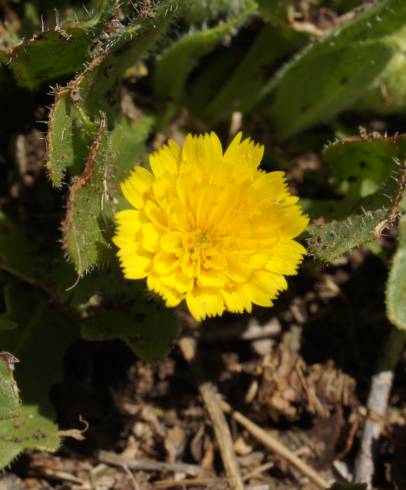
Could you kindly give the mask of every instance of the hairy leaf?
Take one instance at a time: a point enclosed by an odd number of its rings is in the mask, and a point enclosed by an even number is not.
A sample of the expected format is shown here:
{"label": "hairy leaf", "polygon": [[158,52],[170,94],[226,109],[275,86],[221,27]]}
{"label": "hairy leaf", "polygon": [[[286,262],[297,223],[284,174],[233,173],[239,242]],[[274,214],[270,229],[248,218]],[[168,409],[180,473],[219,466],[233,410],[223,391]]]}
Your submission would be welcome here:
{"label": "hairy leaf", "polygon": [[112,254],[111,238],[114,230],[113,215],[120,208],[121,196],[119,189],[119,184],[135,164],[143,160],[145,155],[144,142],[150,127],[151,119],[145,118],[133,124],[124,117],[116,123],[114,130],[110,134],[106,127],[106,117],[102,112],[97,134],[90,148],[88,157],[86,161],[83,174],[75,178],[70,188],[66,217],[63,226],[64,246],[75,267],[77,273],[81,276],[95,266],[110,261]]}
{"label": "hairy leaf", "polygon": [[[363,199],[363,207],[371,207],[371,203],[375,201],[375,206],[388,206],[390,199],[394,197],[398,190],[398,180],[399,162],[406,157],[406,135],[402,134],[392,137],[376,135],[359,137],[352,137],[336,141],[335,143],[327,145],[323,152],[323,156],[330,165],[333,172],[332,182],[336,187],[346,198],[347,202],[358,203]],[[389,197],[385,198],[384,193]]]}
{"label": "hairy leaf", "polygon": [[246,114],[258,103],[257,98],[260,94],[270,68],[279,60],[306,43],[308,37],[287,27],[270,24],[263,27],[253,44],[225,83],[203,111],[202,117],[211,123],[215,123],[227,117],[234,111],[240,111]]}
{"label": "hairy leaf", "polygon": [[319,259],[328,262],[332,262],[350,250],[362,244],[375,240],[374,232],[379,223],[383,221],[385,217],[385,209],[379,209],[374,211],[368,211],[362,214],[349,217],[341,221],[334,221],[322,226],[313,226],[308,229],[310,236],[308,243],[309,252]]}
{"label": "hairy leaf", "polygon": [[3,52],[2,59],[7,58],[10,66],[14,73],[19,84],[24,87],[34,89],[43,83],[72,74],[83,68],[85,62],[90,60],[93,42],[107,26],[109,20],[114,16],[117,3],[116,0],[103,0],[98,3],[98,8],[90,19],[82,22],[73,22],[62,26],[58,26],[53,30],[43,32],[35,35],[29,40],[22,42],[9,52]]}
{"label": "hairy leaf", "polygon": [[327,146],[323,153],[326,160],[330,163],[333,173],[333,181],[344,196],[343,200],[320,202],[314,201],[307,206],[307,210],[314,216],[318,214],[325,217],[331,216],[341,218],[348,216],[341,221],[336,221],[320,226],[310,228],[309,250],[314,256],[326,261],[333,261],[341,255],[361,244],[370,242],[381,235],[380,227],[392,226],[395,219],[397,202],[403,190],[404,169],[400,162],[406,158],[406,135],[399,135],[394,137],[366,136],[343,139]]}
{"label": "hairy leaf", "polygon": [[400,210],[402,214],[399,224],[399,230],[398,247],[392,262],[386,289],[386,309],[389,320],[399,329],[406,330],[406,199],[404,196],[400,205]]}
{"label": "hairy leaf", "polygon": [[85,117],[78,107],[72,103],[69,90],[59,88],[56,92],[54,104],[51,109],[49,119],[49,126],[47,138],[48,148],[48,156],[47,167],[52,184],[58,188],[62,187],[64,175],[68,168],[73,175],[79,175],[83,168],[83,164],[88,153],[90,144],[96,132],[96,126],[90,121],[83,120]]}
{"label": "hairy leaf", "polygon": [[19,396],[18,388],[13,375],[14,363],[16,359],[11,353],[5,352],[0,352],[0,421],[6,419],[12,418],[17,416],[19,412],[21,403]]}
{"label": "hairy leaf", "polygon": [[232,16],[237,12],[242,10],[245,6],[247,0],[186,0],[180,3],[179,8],[179,14],[182,19],[189,23],[200,23],[216,19],[217,17]]}
{"label": "hairy leaf", "polygon": [[167,109],[161,122],[163,126],[169,121],[179,107],[184,95],[186,80],[193,67],[198,63],[199,59],[207,54],[237,27],[255,13],[256,9],[256,4],[252,1],[245,1],[229,20],[209,29],[205,29],[200,31],[193,31],[185,35],[163,52],[158,59],[156,68],[155,79],[155,86],[158,96],[168,101]]}
{"label": "hairy leaf", "polygon": [[335,29],[323,40],[304,49],[300,55],[284,66],[264,90],[262,103],[265,112],[278,136],[283,139],[291,136],[313,125],[330,120],[334,116],[350,106],[365,93],[366,89],[379,79],[390,61],[401,49],[392,36],[403,28],[406,15],[406,4],[401,0],[383,0],[342,26]]}
{"label": "hairy leaf", "polygon": [[0,420],[0,469],[5,467],[10,464],[13,459],[26,449],[33,449],[54,452],[59,448],[60,441],[57,430],[57,426],[49,419],[41,414],[37,407],[33,406],[23,406],[19,415],[15,418]]}

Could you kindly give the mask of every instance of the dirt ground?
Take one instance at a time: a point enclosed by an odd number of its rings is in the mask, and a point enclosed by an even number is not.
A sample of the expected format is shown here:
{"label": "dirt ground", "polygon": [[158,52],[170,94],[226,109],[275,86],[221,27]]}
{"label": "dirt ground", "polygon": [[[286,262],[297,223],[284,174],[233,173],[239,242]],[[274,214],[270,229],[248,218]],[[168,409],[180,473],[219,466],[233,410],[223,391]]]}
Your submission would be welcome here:
{"label": "dirt ground", "polygon": [[[64,382],[54,388],[53,396],[61,428],[85,429],[83,442],[67,438],[58,453],[53,455],[36,452],[20,457],[0,480],[0,489],[77,489],[228,488],[216,433],[198,388],[209,381],[227,403],[303,460],[327,482],[350,478],[365,416],[365,402],[372,369],[387,327],[383,305],[384,265],[366,250],[359,250],[333,267],[315,266],[311,258],[306,260],[298,277],[290,281],[290,288],[273,309],[257,309],[252,315],[223,317],[197,326],[189,323],[185,312],[179,312],[185,326],[180,338],[197,341],[197,365],[191,369],[177,343],[167,359],[153,365],[138,361],[122,342],[103,343],[77,342],[67,353]],[[244,482],[251,490],[318,488],[279,453],[269,449],[231,416],[227,416],[234,448]],[[403,463],[406,402],[404,386],[405,366],[401,362],[396,378],[377,462],[376,484],[379,489],[405,488],[406,475]]]}

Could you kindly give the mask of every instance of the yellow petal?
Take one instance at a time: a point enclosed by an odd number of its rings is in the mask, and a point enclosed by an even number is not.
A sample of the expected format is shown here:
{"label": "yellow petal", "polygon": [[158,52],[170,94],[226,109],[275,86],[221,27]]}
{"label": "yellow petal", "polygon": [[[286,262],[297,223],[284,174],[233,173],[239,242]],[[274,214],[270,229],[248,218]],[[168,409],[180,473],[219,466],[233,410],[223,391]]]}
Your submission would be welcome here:
{"label": "yellow petal", "polygon": [[252,271],[246,263],[244,263],[243,257],[242,257],[235,253],[228,253],[226,257],[227,258],[228,266],[225,272],[228,277],[233,281],[238,282],[245,282],[249,280],[252,275]]}
{"label": "yellow petal", "polygon": [[199,321],[205,318],[220,315],[224,312],[224,301],[220,292],[207,288],[201,288],[195,287],[191,292],[186,295],[186,303],[193,317]]}
{"label": "yellow petal", "polygon": [[184,295],[192,290],[194,284],[194,280],[185,276],[181,270],[175,270],[174,272],[165,276],[161,276],[160,280],[163,285],[170,287],[176,290],[180,294]]}
{"label": "yellow petal", "polygon": [[128,255],[120,259],[120,261],[124,271],[124,276],[129,279],[141,279],[147,277],[147,276],[151,270],[152,262],[151,257],[145,254],[139,252],[132,255]]}
{"label": "yellow petal", "polygon": [[291,275],[296,274],[298,267],[306,253],[306,249],[296,241],[288,239],[281,239],[278,243],[271,248],[269,255],[269,260],[266,264],[266,269],[270,271],[278,274]]}
{"label": "yellow petal", "polygon": [[276,298],[279,291],[287,289],[287,283],[285,278],[281,275],[271,273],[267,271],[257,271],[248,283],[244,285],[245,292],[249,295],[251,301],[258,305],[268,307],[273,305],[272,300]]}
{"label": "yellow petal", "polygon": [[158,205],[154,202],[148,198],[145,203],[143,210],[147,218],[152,222],[163,227],[167,227],[167,216]]}
{"label": "yellow petal", "polygon": [[225,279],[226,281],[225,275],[217,270],[201,268],[200,272],[198,276],[198,282],[200,286],[205,287],[205,286],[210,287],[223,288],[225,284]]}
{"label": "yellow petal", "polygon": [[141,231],[142,239],[141,243],[143,248],[149,252],[156,252],[159,248],[159,243],[161,236],[159,229],[152,223],[147,223],[141,226]]}
{"label": "yellow petal", "polygon": [[244,287],[237,284],[230,287],[226,287],[223,292],[224,303],[227,310],[233,313],[242,313],[246,311],[250,313],[252,310],[252,304],[248,295],[246,292]]}
{"label": "yellow petal", "polygon": [[250,187],[254,192],[258,202],[269,200],[273,201],[282,199],[289,196],[289,190],[285,178],[285,172],[279,171],[274,171],[269,173],[261,173],[257,179],[253,181]]}
{"label": "yellow petal", "polygon": [[289,238],[293,238],[299,235],[307,228],[309,221],[309,216],[302,214],[300,207],[295,205],[287,207],[283,211],[283,215],[284,223],[281,231],[285,237]]}
{"label": "yellow petal", "polygon": [[231,164],[236,165],[247,166],[253,168],[257,168],[262,160],[264,149],[263,145],[257,145],[247,138],[241,142],[242,134],[240,131],[234,138],[227,149],[224,155],[224,160]]}
{"label": "yellow petal", "polygon": [[149,158],[150,165],[153,172],[156,177],[160,177],[166,173],[177,174],[180,155],[180,148],[173,140],[169,140],[167,145],[164,146],[159,150],[151,154]]}
{"label": "yellow petal", "polygon": [[189,134],[185,139],[182,151],[182,159],[187,162],[199,162],[207,169],[213,168],[214,164],[222,160],[223,154],[221,143],[214,131],[210,133],[195,137]]}
{"label": "yellow petal", "polygon": [[178,305],[183,299],[183,295],[178,293],[177,291],[169,286],[164,285],[161,281],[159,277],[157,277],[152,274],[150,274],[147,279],[147,284],[149,289],[154,291],[162,297],[165,301],[165,305],[168,307],[174,307]]}
{"label": "yellow petal", "polygon": [[124,195],[127,200],[130,204],[136,208],[141,208],[143,204],[144,200],[144,195],[150,190],[153,180],[153,175],[147,170],[141,166],[137,166],[127,179],[121,184],[121,188]]}
{"label": "yellow petal", "polygon": [[160,252],[155,255],[153,262],[156,273],[160,275],[167,275],[171,273],[176,270],[179,266],[179,262],[177,258],[173,255],[169,253],[164,252]]}
{"label": "yellow petal", "polygon": [[176,252],[180,252],[182,249],[182,242],[184,234],[178,231],[170,231],[166,233],[161,237],[160,245],[163,251],[172,253]]}

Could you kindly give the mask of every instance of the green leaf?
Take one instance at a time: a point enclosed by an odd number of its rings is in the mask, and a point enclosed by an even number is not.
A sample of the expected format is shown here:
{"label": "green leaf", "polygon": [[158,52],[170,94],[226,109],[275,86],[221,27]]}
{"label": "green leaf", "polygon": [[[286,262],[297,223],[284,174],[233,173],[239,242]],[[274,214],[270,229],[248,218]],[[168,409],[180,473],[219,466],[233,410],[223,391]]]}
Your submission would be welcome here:
{"label": "green leaf", "polygon": [[259,12],[263,18],[269,22],[277,23],[286,22],[288,14],[288,9],[293,5],[293,0],[257,0]]}
{"label": "green leaf", "polygon": [[[117,338],[126,342],[136,355],[147,361],[160,359],[168,353],[172,346],[172,342],[178,333],[179,327],[175,314],[163,305],[160,299],[156,297],[146,296],[144,281],[129,281],[124,279],[117,264],[102,273],[95,282],[98,293],[97,307],[90,306],[86,311],[86,318],[82,323],[82,336],[86,339],[95,341],[108,340]],[[91,297],[89,297],[86,304],[91,305]],[[91,276],[87,276],[83,281],[91,280]]]}
{"label": "green leaf", "polygon": [[17,327],[17,324],[14,322],[4,319],[0,319],[0,331],[4,331],[13,329]]}
{"label": "green leaf", "polygon": [[19,412],[21,404],[17,385],[14,379],[13,373],[14,363],[16,362],[16,358],[7,352],[0,352],[0,421],[6,419],[12,418],[17,416]]}
{"label": "green leaf", "polygon": [[[73,179],[69,193],[66,217],[63,224],[63,237],[64,247],[80,277],[97,265],[110,261],[112,253],[110,240],[113,232],[113,215],[120,205],[119,184],[136,162],[145,159],[144,143],[153,120],[139,113],[126,116],[122,112],[121,80],[126,70],[140,60],[145,53],[153,46],[169,25],[177,6],[177,0],[165,0],[156,7],[153,17],[138,17],[112,35],[108,45],[67,87],[57,93],[56,103],[50,115],[48,138],[49,158],[47,166],[54,185],[61,186],[64,173],[68,167],[76,174],[83,169],[83,174]],[[67,147],[66,152],[60,143],[65,140]],[[137,112],[132,106],[130,112]]]}
{"label": "green leaf", "polygon": [[366,136],[354,137],[341,140],[327,146],[323,153],[333,172],[333,183],[344,196],[343,200],[307,203],[306,210],[313,215],[347,217],[341,221],[334,221],[322,226],[309,227],[309,252],[319,259],[329,262],[333,261],[341,255],[364,243],[369,243],[380,236],[380,227],[393,225],[391,217],[403,185],[403,167],[398,164],[406,158],[406,135],[399,135],[394,137]]}
{"label": "green leaf", "polygon": [[[121,94],[121,84],[124,74],[128,68],[135,65],[154,45],[170,24],[176,10],[177,0],[164,0],[157,8],[152,18],[137,17],[126,26],[117,30],[109,36],[108,47],[102,50],[81,73],[65,87],[58,89],[53,107],[50,112],[47,139],[48,155],[47,168],[52,182],[55,187],[61,188],[64,174],[68,168],[73,175],[79,175],[84,168],[91,144],[97,131],[99,114],[102,110],[107,116],[109,130],[114,129],[117,119],[122,123],[123,116]],[[139,118],[145,120],[140,113]],[[137,159],[135,154],[132,160]]]}
{"label": "green leaf", "polygon": [[195,0],[189,1],[181,2],[179,6],[179,16],[189,24],[192,23],[198,23],[200,24],[207,21],[213,20],[221,16],[233,16],[237,12],[238,12],[245,8],[246,0]]}
{"label": "green leaf", "polygon": [[297,49],[307,42],[308,38],[305,34],[297,32],[290,28],[270,24],[264,26],[242,60],[228,77],[226,82],[215,94],[202,110],[202,118],[212,124],[229,117],[232,112],[237,111],[247,114],[257,105],[261,91],[266,80],[266,75],[276,62]]}
{"label": "green leaf", "polygon": [[33,449],[54,452],[59,448],[60,440],[58,434],[56,425],[50,420],[42,415],[35,406],[22,406],[20,415],[11,419],[0,420],[0,469],[5,467],[10,464],[13,459],[26,449]]}
{"label": "green leaf", "polygon": [[80,277],[97,265],[110,262],[112,258],[112,247],[111,240],[114,230],[113,216],[120,207],[121,193],[119,189],[119,183],[125,178],[136,163],[145,158],[144,142],[148,133],[152,120],[146,117],[133,124],[123,116],[116,124],[111,135],[107,130],[105,116],[102,112],[97,134],[90,148],[89,153],[82,176],[76,178],[70,188],[66,217],[63,224],[64,247],[75,267]]}
{"label": "green leaf", "polygon": [[[392,137],[385,137],[377,135],[358,137],[352,137],[340,140],[326,146],[323,152],[324,159],[331,165],[333,173],[332,182],[340,193],[345,195],[347,202],[356,203],[368,197],[370,202],[372,197],[378,193],[381,197],[384,193],[393,197],[397,193],[398,187],[397,182],[398,162],[406,157],[406,134]],[[385,203],[380,201],[378,205],[388,204],[388,198]]]}
{"label": "green leaf", "polygon": [[115,305],[113,309],[103,308],[83,323],[82,330],[83,338],[94,341],[101,341],[115,339],[121,339],[142,359],[146,361],[155,361],[163,358],[171,350],[173,342],[179,331],[179,327],[175,317],[169,310],[160,305],[146,302],[144,298],[142,305],[139,301],[134,307],[131,303]]}
{"label": "green leaf", "polygon": [[97,117],[100,111],[106,112],[110,130],[114,125],[115,118],[121,113],[121,82],[126,70],[140,61],[154,46],[163,35],[172,21],[177,10],[179,0],[162,0],[155,9],[151,17],[138,17],[130,21],[128,25],[111,36],[108,46],[98,57],[93,59],[91,64],[70,84],[74,91],[77,101],[88,115],[91,118]]}
{"label": "green leaf", "polygon": [[406,17],[406,4],[401,0],[383,0],[370,8],[360,15],[342,26],[335,29],[323,40],[304,49],[300,55],[284,66],[264,90],[260,98],[266,114],[279,138],[284,139],[318,123],[326,122],[339,113],[349,107],[364,94],[369,87],[378,80],[389,63],[401,48],[392,36],[403,28]]}
{"label": "green leaf", "polygon": [[83,169],[83,163],[86,159],[90,145],[97,129],[93,123],[85,121],[79,107],[72,103],[70,90],[65,89],[57,89],[54,104],[51,109],[49,116],[49,125],[47,137],[48,158],[47,165],[49,176],[53,185],[58,188],[62,187],[64,175],[68,168],[73,176],[80,174]]}
{"label": "green leaf", "polygon": [[[360,100],[356,102],[355,110],[362,112],[373,112],[379,114],[394,114],[403,113],[406,109],[406,63],[404,54],[402,48],[397,51],[381,75],[371,86]],[[406,38],[406,31],[404,28],[399,34],[393,37],[392,42],[398,42],[400,47],[404,45]]]}
{"label": "green leaf", "polygon": [[107,26],[108,22],[115,14],[116,0],[103,0],[98,4],[98,8],[89,20],[81,22],[73,22],[57,27],[53,30],[34,35],[32,39],[22,42],[8,53],[3,53],[3,60],[7,55],[9,64],[14,73],[19,85],[33,90],[43,83],[72,74],[82,69],[85,62],[90,60],[92,46],[95,40]]}
{"label": "green leaf", "polygon": [[212,28],[191,32],[185,35],[175,42],[158,57],[155,74],[155,88],[158,95],[165,100],[169,101],[163,117],[160,124],[164,127],[179,108],[182,101],[185,90],[185,85],[189,74],[202,57],[206,55],[214,49],[223,39],[255,13],[256,9],[256,5],[254,1],[246,1],[241,3],[240,7],[227,22],[223,22]]}
{"label": "green leaf", "polygon": [[63,357],[66,349],[78,336],[77,319],[68,312],[50,304],[49,299],[42,293],[27,285],[8,284],[5,290],[6,312],[3,317],[18,324],[18,328],[7,331],[0,331],[0,344],[4,350],[12,353],[20,361],[15,370],[15,377],[20,390],[24,405],[35,405],[40,407],[41,413],[46,414],[52,413],[49,397],[49,389],[61,378],[63,365]]}
{"label": "green leaf", "polygon": [[375,228],[385,219],[386,209],[379,209],[374,211],[368,211],[359,215],[350,216],[341,221],[334,221],[322,226],[311,226],[308,230],[310,237],[308,240],[308,251],[318,259],[328,262],[332,262],[350,250],[362,244],[370,242],[377,238],[374,235]]}
{"label": "green leaf", "polygon": [[398,329],[406,331],[406,199],[404,196],[400,204],[401,218],[399,224],[399,229],[398,246],[391,265],[389,276],[386,288],[386,305],[387,315],[389,319]]}
{"label": "green leaf", "polygon": [[23,404],[20,411],[16,416],[0,421],[0,469],[10,463],[14,457],[26,449],[35,449],[53,451],[59,448],[59,438],[56,425],[52,422],[53,412],[49,397],[51,387],[62,377],[63,359],[67,347],[78,337],[77,320],[73,315],[50,304],[49,299],[38,291],[25,285],[8,284],[5,290],[7,312],[3,317],[19,324],[17,329],[6,331],[0,331],[0,345],[16,356],[20,361],[15,370],[15,375],[21,394]]}

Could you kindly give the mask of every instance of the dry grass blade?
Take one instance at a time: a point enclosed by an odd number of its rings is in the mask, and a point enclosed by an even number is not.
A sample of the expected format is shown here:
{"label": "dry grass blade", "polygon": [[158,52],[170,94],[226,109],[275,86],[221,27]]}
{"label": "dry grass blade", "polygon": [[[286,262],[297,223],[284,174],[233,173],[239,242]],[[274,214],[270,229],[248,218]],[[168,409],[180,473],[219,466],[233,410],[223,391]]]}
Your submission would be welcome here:
{"label": "dry grass blade", "polygon": [[309,478],[319,489],[327,489],[331,487],[315,470],[305,463],[290,450],[278,440],[274,437],[267,433],[257,425],[243,415],[239,411],[234,411],[228,403],[222,401],[221,405],[224,412],[229,414],[255,438],[265,446],[283,458],[298,470],[305,476]]}

